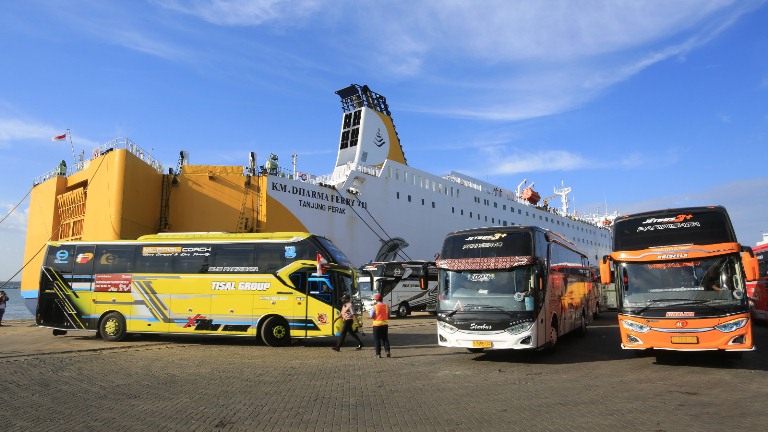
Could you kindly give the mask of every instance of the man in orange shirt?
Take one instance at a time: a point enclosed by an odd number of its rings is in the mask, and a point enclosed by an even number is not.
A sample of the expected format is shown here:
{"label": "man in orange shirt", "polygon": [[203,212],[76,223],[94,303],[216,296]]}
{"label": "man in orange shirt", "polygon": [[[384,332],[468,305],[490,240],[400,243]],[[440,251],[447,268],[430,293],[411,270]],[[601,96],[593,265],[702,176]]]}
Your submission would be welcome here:
{"label": "man in orange shirt", "polygon": [[390,310],[388,305],[382,302],[382,297],[379,293],[374,296],[375,304],[371,309],[370,316],[373,320],[373,335],[375,346],[376,358],[381,358],[381,347],[384,346],[386,357],[390,357],[390,345],[388,337],[388,319],[390,315]]}

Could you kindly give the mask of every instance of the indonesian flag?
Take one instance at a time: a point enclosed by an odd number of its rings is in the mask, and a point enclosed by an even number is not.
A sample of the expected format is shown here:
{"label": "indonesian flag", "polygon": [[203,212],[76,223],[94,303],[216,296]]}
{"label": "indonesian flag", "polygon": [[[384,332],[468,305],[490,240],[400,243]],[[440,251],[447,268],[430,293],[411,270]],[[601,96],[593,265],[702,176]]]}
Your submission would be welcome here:
{"label": "indonesian flag", "polygon": [[52,137],[52,141],[58,141],[66,139],[67,135],[66,132],[65,134],[59,135]]}
{"label": "indonesian flag", "polygon": [[319,276],[323,275],[322,265],[327,264],[327,260],[323,258],[321,254],[319,252],[317,255],[317,275]]}

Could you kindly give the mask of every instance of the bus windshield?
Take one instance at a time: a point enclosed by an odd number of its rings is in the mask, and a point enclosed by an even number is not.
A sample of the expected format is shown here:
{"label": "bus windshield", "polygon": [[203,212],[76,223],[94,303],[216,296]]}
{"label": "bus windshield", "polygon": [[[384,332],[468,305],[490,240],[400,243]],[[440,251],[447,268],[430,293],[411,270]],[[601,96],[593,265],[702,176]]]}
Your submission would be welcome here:
{"label": "bus windshield", "polygon": [[741,272],[739,256],[727,256],[683,261],[665,262],[621,263],[618,269],[618,284],[623,291],[622,306],[626,308],[665,308],[677,306],[744,306],[746,299]]}
{"label": "bus windshield", "polygon": [[317,235],[317,239],[322,245],[331,254],[331,258],[337,263],[343,266],[352,267],[352,265],[350,261],[342,251],[335,246],[332,242],[325,238]]}
{"label": "bus windshield", "polygon": [[534,307],[534,294],[535,286],[532,274],[532,265],[509,270],[451,271],[441,272],[439,303],[439,310],[466,310],[495,309],[507,312],[526,311],[532,311]]}

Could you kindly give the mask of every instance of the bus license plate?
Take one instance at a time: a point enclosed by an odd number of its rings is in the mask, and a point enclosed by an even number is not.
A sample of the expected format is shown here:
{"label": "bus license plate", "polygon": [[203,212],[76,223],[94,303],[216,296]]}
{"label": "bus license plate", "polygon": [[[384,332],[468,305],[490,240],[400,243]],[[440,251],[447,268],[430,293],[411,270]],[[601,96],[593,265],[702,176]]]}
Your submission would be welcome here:
{"label": "bus license plate", "polygon": [[697,344],[698,342],[698,337],[696,336],[672,336],[670,341],[674,344]]}
{"label": "bus license plate", "polygon": [[492,342],[490,341],[473,341],[472,343],[474,348],[491,348],[492,346]]}

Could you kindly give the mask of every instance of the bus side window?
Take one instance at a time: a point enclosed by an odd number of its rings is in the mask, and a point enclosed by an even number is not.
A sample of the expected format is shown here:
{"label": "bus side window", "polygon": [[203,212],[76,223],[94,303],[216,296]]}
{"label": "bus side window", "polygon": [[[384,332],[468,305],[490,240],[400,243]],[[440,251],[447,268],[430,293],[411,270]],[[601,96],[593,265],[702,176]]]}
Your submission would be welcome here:
{"label": "bus side window", "polygon": [[59,247],[49,246],[47,259],[46,260],[46,265],[53,268],[53,269],[62,274],[72,274],[74,265],[75,255],[75,246],[71,245],[64,245]]}
{"label": "bus side window", "polygon": [[105,246],[99,246],[96,248],[94,264],[94,274],[125,273],[132,273],[134,260],[135,246],[115,246],[107,245]]}
{"label": "bus side window", "polygon": [[291,281],[297,290],[303,293],[305,292],[306,282],[306,274],[302,273],[294,273],[289,276]]}

